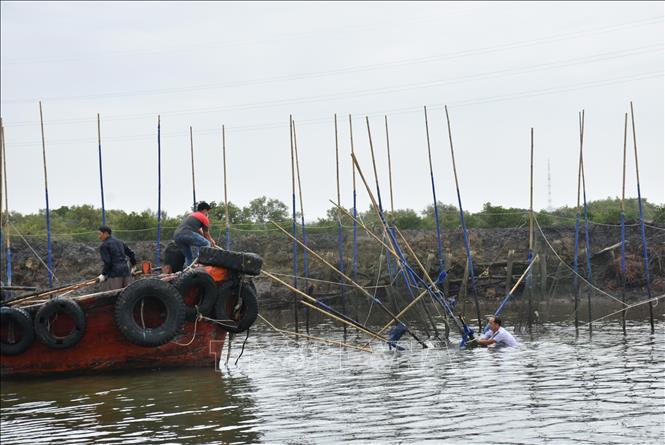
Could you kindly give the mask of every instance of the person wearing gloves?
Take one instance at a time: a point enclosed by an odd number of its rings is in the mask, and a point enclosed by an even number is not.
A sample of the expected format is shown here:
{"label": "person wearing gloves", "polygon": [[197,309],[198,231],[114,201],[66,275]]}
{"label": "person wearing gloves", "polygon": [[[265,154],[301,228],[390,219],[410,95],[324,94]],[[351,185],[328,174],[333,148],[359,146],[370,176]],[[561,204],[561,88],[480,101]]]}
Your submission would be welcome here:
{"label": "person wearing gloves", "polygon": [[[136,263],[135,253],[122,241],[112,235],[112,229],[104,225],[99,227],[98,237],[102,242],[100,248],[100,252],[103,263],[103,269],[97,280],[102,284],[102,290],[110,290],[125,288],[130,282],[131,275],[135,269]],[[131,271],[127,264],[128,257],[132,267]]]}

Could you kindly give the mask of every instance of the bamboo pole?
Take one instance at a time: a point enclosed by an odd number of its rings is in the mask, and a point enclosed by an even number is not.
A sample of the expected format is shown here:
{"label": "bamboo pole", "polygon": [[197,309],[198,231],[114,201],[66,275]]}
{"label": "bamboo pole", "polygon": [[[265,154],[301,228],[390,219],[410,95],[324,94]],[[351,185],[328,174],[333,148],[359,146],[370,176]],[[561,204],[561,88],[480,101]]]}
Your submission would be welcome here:
{"label": "bamboo pole", "polygon": [[386,140],[387,151],[388,163],[389,183],[390,197],[391,213],[394,213],[393,184],[392,179],[392,170],[391,161],[390,144],[388,126],[388,122],[387,115],[384,115],[385,126]]}
{"label": "bamboo pole", "polygon": [[101,114],[97,113],[97,119],[98,141],[98,150],[99,164],[100,186],[101,196],[102,218],[102,225],[106,225],[106,220],[105,203],[104,196],[103,173],[102,155],[101,138],[101,130],[100,115]]}
{"label": "bamboo pole", "polygon": [[[625,308],[626,304],[626,275],[625,252],[625,209],[624,205],[625,197],[626,169],[627,139],[628,113],[624,113],[624,129],[623,152],[622,190],[621,201],[621,211],[620,215],[621,233],[621,249],[620,270],[622,289],[622,302]],[[626,335],[626,310],[622,310],[622,328],[624,336]]]}
{"label": "bamboo pole", "polygon": [[[297,289],[298,287],[298,252],[296,240],[297,236],[296,219],[295,174],[294,144],[293,133],[293,119],[291,114],[289,117],[290,145],[291,163],[292,189],[292,228],[294,241],[293,246],[293,287]],[[293,298],[294,320],[296,334],[299,330],[298,315],[298,309],[296,296],[294,293]]]}
{"label": "bamboo pole", "polygon": [[[530,261],[534,253],[533,248],[534,231],[533,220],[533,176],[534,142],[534,132],[532,127],[530,133],[531,148],[530,151],[530,199],[529,222],[529,246],[528,257]],[[531,333],[532,327],[533,301],[532,303],[533,293],[532,273],[530,273],[527,279],[529,285],[528,294],[528,316],[527,320],[529,333]]]}
{"label": "bamboo pole", "polygon": [[[375,199],[358,163],[357,158],[352,153],[352,159],[357,169],[363,183],[367,191],[368,195],[377,214],[384,227],[384,232],[387,224],[380,213],[378,211],[378,207]],[[455,319],[451,309],[446,305],[445,301],[441,300],[441,304],[449,311],[451,318],[455,321],[463,336],[467,335],[465,327]],[[423,275],[427,278],[432,285],[433,283],[426,270],[422,268]],[[391,248],[391,253],[395,252],[394,255],[398,256],[403,263],[402,266],[406,265],[406,261],[401,257],[393,250]],[[396,240],[394,238],[390,238],[396,250],[398,248]],[[415,278],[415,275],[407,263],[407,267],[413,278]],[[436,295],[438,293],[438,289],[434,285],[432,289],[437,289]],[[424,284],[424,280],[422,280]]]}
{"label": "bamboo pole", "polygon": [[446,116],[448,131],[451,153],[452,162],[455,181],[458,200],[460,213],[460,219],[462,224],[468,264],[471,277],[471,284],[479,327],[482,331],[482,323],[478,298],[475,282],[475,275],[473,269],[473,262],[471,254],[469,240],[464,218],[464,212],[462,206],[458,177],[456,167],[450,121],[447,106],[444,106]]}
{"label": "bamboo pole", "polygon": [[227,171],[226,154],[225,131],[225,127],[226,126],[222,125],[222,135],[223,157],[224,183],[224,189],[225,211],[225,220],[226,242],[226,249],[230,251],[230,226],[228,198],[227,185]]}
{"label": "bamboo pole", "polygon": [[[354,219],[353,232],[353,278],[356,279],[357,277],[358,250],[357,247],[357,225]],[[352,177],[353,199],[353,214],[354,218],[357,217],[357,202],[356,179],[356,173],[355,164],[352,163]],[[350,113],[348,117],[349,121],[349,132],[350,136],[351,156],[355,156],[353,136],[352,118]]]}
{"label": "bamboo pole", "polygon": [[325,343],[337,345],[345,348],[349,348],[354,349],[365,352],[372,353],[371,349],[350,344],[333,340],[326,339],[314,336],[306,335],[280,329],[276,327],[265,318],[259,314],[258,317],[267,324],[274,330],[279,333],[284,335],[297,336],[301,336],[304,338]]}
{"label": "bamboo pole", "polygon": [[[0,153],[2,158],[0,168],[2,167],[3,181],[0,181],[0,198],[4,198],[4,218],[2,218],[2,236],[4,236],[4,243],[0,242],[0,249],[5,248],[6,256],[6,286],[12,286],[12,262],[11,241],[9,219],[8,191],[7,180],[7,164],[4,125],[1,117],[0,119]],[[0,211],[2,207],[2,202],[0,202]]]}
{"label": "bamboo pole", "polygon": [[[581,113],[580,128],[581,166],[582,192],[584,207],[585,233],[585,254],[587,269],[587,279],[591,284],[592,280],[592,274],[590,252],[590,246],[588,221],[588,207],[586,198],[585,173],[583,160],[582,149],[584,139],[585,117],[585,113],[583,109]],[[589,333],[592,334],[592,315],[591,296],[592,290],[590,286],[587,292],[588,314],[588,319]]]}
{"label": "bamboo pole", "polygon": [[[338,234],[338,245],[339,267],[340,271],[345,272],[344,255],[344,244],[342,222],[341,216],[339,208],[341,205],[340,179],[339,170],[339,153],[338,130],[337,115],[334,113],[334,125],[335,147],[336,171],[337,203],[338,208],[337,212]],[[339,290],[340,292],[342,308],[342,312],[346,313],[346,297],[342,283],[340,282]],[[344,324],[344,339],[346,339],[347,333],[347,326]]]}
{"label": "bamboo pole", "polygon": [[435,182],[433,172],[433,166],[431,154],[431,147],[428,120],[427,109],[424,105],[424,113],[427,145],[430,175],[433,199],[434,213],[437,241],[437,248],[439,268],[439,275],[445,270],[440,224],[436,194]]}
{"label": "bamboo pole", "polygon": [[649,310],[651,333],[654,334],[655,330],[653,310],[653,304],[651,300],[652,295],[651,292],[649,264],[648,253],[646,241],[645,227],[640,185],[639,170],[638,157],[637,153],[636,132],[634,116],[633,104],[631,100],[630,104],[631,112],[631,118],[633,138],[637,184],[638,198],[638,204],[640,216],[641,235],[643,251],[644,267],[646,281],[647,293],[649,301]]}
{"label": "bamboo pole", "polygon": [[357,328],[362,332],[373,338],[387,343],[389,341],[361,325],[360,324],[356,325],[315,305],[303,300],[303,298],[313,302],[318,303],[315,299],[303,292],[285,282],[271,273],[264,270],[260,272],[273,280],[283,285],[301,297],[300,303],[308,307],[318,311],[329,317],[346,325]]}
{"label": "bamboo pole", "polygon": [[194,157],[193,134],[192,126],[189,127],[190,137],[190,142],[191,162],[192,180],[193,202],[193,211],[197,210],[196,192],[195,185],[195,174]]}
{"label": "bamboo pole", "polygon": [[157,209],[157,236],[155,250],[156,264],[159,268],[161,264],[161,193],[161,118],[158,114],[157,139],[157,173],[158,177],[157,192],[158,196]]}
{"label": "bamboo pole", "polygon": [[[295,155],[296,175],[297,180],[301,218],[301,226],[303,242],[307,246],[307,235],[305,223],[304,210],[301,179],[299,165],[299,158],[297,144],[296,122],[292,120],[293,136],[293,150]],[[303,275],[304,281],[303,285],[306,290],[308,287],[308,270],[309,272],[307,251],[303,250]],[[306,309],[305,314],[306,319],[305,320],[306,332],[309,333],[309,309]]]}
{"label": "bamboo pole", "polygon": [[45,139],[42,106],[41,100],[39,103],[40,123],[41,131],[43,162],[45,192],[46,212],[47,236],[47,254],[48,258],[47,263],[48,270],[49,286],[53,287],[53,274],[52,257],[51,234],[50,214],[49,203],[48,186],[47,165],[46,158]]}
{"label": "bamboo pole", "polygon": [[364,295],[379,306],[384,312],[397,322],[403,324],[406,328],[408,333],[420,344],[425,348],[428,346],[418,338],[415,334],[410,331],[405,323],[395,317],[395,315],[378,300],[374,297],[355,281],[347,275],[336,268],[322,257],[308,247],[306,246],[273,221],[271,221],[272,224],[285,234],[293,239],[297,243],[301,245],[305,249],[313,256],[323,263],[336,273],[345,279],[361,292]]}
{"label": "bamboo pole", "polygon": [[[573,269],[574,269],[573,282],[573,290],[575,295],[574,302],[575,326],[576,336],[579,335],[579,306],[580,286],[578,277],[579,245],[579,233],[580,211],[581,188],[582,166],[582,142],[580,137],[580,148],[578,162],[578,172],[577,195],[576,220],[575,223],[574,248]],[[581,128],[581,115],[579,118]]]}

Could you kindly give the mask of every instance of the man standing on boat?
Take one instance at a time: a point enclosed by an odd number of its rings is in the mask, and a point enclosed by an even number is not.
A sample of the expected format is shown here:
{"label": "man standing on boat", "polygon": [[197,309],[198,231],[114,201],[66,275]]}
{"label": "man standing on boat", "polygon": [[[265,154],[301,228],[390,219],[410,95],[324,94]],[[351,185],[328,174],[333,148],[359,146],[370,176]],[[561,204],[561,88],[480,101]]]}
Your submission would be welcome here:
{"label": "man standing on boat", "polygon": [[498,347],[514,347],[518,346],[518,343],[514,337],[505,329],[501,325],[501,319],[496,316],[490,316],[488,322],[489,330],[478,339],[478,344],[485,346],[489,346],[494,344]]}
{"label": "man standing on boat", "polygon": [[197,206],[197,211],[185,217],[174,233],[174,240],[182,251],[185,257],[185,267],[190,266],[193,260],[192,246],[196,249],[196,254],[198,257],[198,248],[203,247],[216,246],[216,243],[209,233],[209,224],[208,213],[211,208],[207,202],[202,201]]}
{"label": "man standing on boat", "polygon": [[99,227],[98,237],[102,242],[100,248],[100,252],[103,263],[103,269],[98,279],[102,286],[103,290],[109,290],[120,289],[129,285],[131,273],[126,261],[128,257],[133,270],[136,263],[135,253],[122,241],[111,235],[113,230],[109,227],[104,225]]}

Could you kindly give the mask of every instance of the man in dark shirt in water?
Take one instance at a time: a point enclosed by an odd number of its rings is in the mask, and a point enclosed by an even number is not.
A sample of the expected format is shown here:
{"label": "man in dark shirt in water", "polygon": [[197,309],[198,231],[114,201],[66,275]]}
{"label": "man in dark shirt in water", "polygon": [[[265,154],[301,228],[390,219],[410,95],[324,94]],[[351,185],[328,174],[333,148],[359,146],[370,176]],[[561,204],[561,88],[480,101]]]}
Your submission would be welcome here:
{"label": "man in dark shirt in water", "polygon": [[209,233],[209,224],[208,213],[211,208],[209,204],[202,201],[197,206],[197,211],[185,217],[174,233],[174,240],[181,249],[185,257],[185,267],[191,265],[193,258],[192,247],[195,247],[197,257],[199,247],[217,246],[215,242]]}
{"label": "man in dark shirt in water", "polygon": [[102,285],[103,290],[109,290],[120,289],[129,285],[131,274],[126,257],[128,257],[133,270],[136,264],[136,260],[134,252],[128,248],[126,244],[112,235],[112,229],[104,225],[99,227],[98,237],[102,242],[100,249],[100,253],[103,263],[103,269],[101,273],[98,277],[98,281],[105,284]]}

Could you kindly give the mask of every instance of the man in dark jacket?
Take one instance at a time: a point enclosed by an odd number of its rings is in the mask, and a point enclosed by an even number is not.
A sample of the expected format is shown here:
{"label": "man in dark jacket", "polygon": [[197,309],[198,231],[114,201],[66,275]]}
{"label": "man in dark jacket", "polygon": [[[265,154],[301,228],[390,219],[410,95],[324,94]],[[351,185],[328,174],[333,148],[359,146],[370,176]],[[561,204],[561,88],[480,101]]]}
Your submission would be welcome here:
{"label": "man in dark jacket", "polygon": [[103,263],[103,269],[98,279],[102,286],[103,290],[110,290],[125,288],[130,282],[131,273],[127,263],[126,257],[128,257],[133,270],[136,263],[135,253],[122,241],[112,236],[112,231],[110,227],[106,226],[99,226],[98,238],[102,241],[100,248],[100,252]]}

